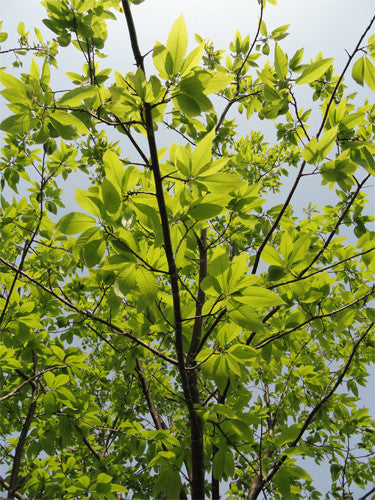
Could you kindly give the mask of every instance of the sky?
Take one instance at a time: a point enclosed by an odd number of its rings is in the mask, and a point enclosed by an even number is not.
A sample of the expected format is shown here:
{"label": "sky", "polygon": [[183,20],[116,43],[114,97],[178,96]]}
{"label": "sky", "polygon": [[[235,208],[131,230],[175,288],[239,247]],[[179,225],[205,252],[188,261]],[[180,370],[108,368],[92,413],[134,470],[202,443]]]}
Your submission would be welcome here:
{"label": "sky", "polygon": [[[269,31],[281,25],[289,24],[289,36],[280,42],[281,47],[291,57],[298,48],[305,47],[304,62],[322,52],[325,57],[334,57],[337,73],[343,68],[347,60],[347,53],[352,51],[370,19],[375,13],[375,0],[279,0],[278,7],[268,4],[263,17]],[[216,49],[226,49],[238,29],[243,37],[250,33],[250,39],[255,32],[258,19],[259,9],[257,0],[147,0],[143,4],[134,7],[133,12],[142,52],[145,53],[152,49],[156,39],[165,44],[170,27],[182,12],[187,25],[190,51],[195,45],[194,32],[213,41]],[[34,26],[38,27],[47,39],[53,36],[42,23],[44,11],[38,0],[0,0],[0,20],[4,19],[3,30],[9,33],[11,42],[15,44],[17,39],[16,28],[19,21],[24,21],[27,30],[33,31]],[[109,35],[105,51],[110,54],[108,58],[100,61],[102,67],[113,67],[122,72],[133,71],[134,62],[129,43],[126,28],[121,14],[117,14],[120,22],[108,21]],[[68,49],[59,61],[64,71],[79,71],[83,63],[79,53],[74,49]],[[363,393],[364,404],[371,406],[374,414],[373,390],[374,384],[374,375],[369,386]],[[349,78],[350,88],[361,93],[361,103],[366,96],[374,103],[374,94],[370,91],[359,87]],[[326,197],[330,195],[316,184],[315,201],[326,202]],[[54,76],[57,87],[62,88],[70,82],[67,78],[62,80],[60,71],[60,77]],[[9,115],[4,103],[0,101],[0,121]],[[370,211],[374,212],[374,188],[372,184],[368,189],[372,203]],[[0,67],[6,65],[11,59],[0,56]],[[304,198],[303,192],[293,200],[297,206]],[[74,187],[72,187],[67,202],[74,202]],[[309,107],[312,103],[306,94],[304,106]],[[246,126],[242,121],[240,132],[247,133]],[[8,47],[12,45],[7,41],[3,45]],[[250,126],[258,126],[251,121]]]}

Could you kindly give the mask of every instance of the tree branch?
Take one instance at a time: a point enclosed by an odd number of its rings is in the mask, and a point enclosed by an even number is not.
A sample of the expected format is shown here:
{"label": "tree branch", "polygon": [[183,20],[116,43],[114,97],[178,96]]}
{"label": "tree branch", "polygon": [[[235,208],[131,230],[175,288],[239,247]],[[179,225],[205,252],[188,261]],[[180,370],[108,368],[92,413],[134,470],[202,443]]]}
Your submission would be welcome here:
{"label": "tree branch", "polygon": [[196,305],[195,318],[192,335],[189,351],[187,357],[187,365],[190,366],[190,364],[194,362],[194,359],[199,349],[201,339],[203,320],[202,312],[205,301],[205,292],[201,289],[201,284],[207,273],[207,228],[201,230],[200,236],[197,240],[199,249],[199,264],[198,291]]}
{"label": "tree branch", "polygon": [[66,368],[66,366],[52,366],[39,372],[31,377],[26,379],[26,380],[6,395],[2,397],[0,397],[0,402],[4,401],[18,394],[19,391],[26,385],[39,379],[43,374],[53,370]]}
{"label": "tree branch", "polygon": [[[153,125],[152,108],[148,102],[144,102],[144,118],[150,154],[150,166],[153,174],[163,235],[165,253],[167,258],[172,294],[174,313],[175,341],[179,373],[186,404],[188,408],[191,431],[193,480],[192,485],[192,498],[197,499],[204,499],[205,480],[203,439],[202,422],[195,408],[191,385],[185,367],[182,328],[182,322],[178,273],[174,257],[170,233],[169,222],[165,201],[156,144]],[[122,0],[122,3],[127,24],[133,53],[137,65],[145,74],[143,58],[140,52],[135,28],[130,7],[128,0]]]}
{"label": "tree branch", "polygon": [[[274,223],[265,237],[257,251],[254,263],[252,270],[252,274],[256,274],[261,254],[263,250],[279,223],[288,206],[303,174],[304,169],[307,161],[303,160],[295,181],[287,197],[287,198]],[[349,57],[349,59],[337,82],[325,111],[320,127],[315,137],[318,139],[324,127],[328,115],[329,109],[335,97],[336,93],[343,78],[353,58],[358,51],[361,43],[366,34],[370,29],[375,19],[375,15],[360,38],[353,52]]]}
{"label": "tree branch", "polygon": [[374,251],[375,247],[374,247],[364,251],[363,251],[341,260],[323,268],[317,270],[307,275],[301,276],[299,276],[295,279],[280,283],[267,287],[270,289],[276,288],[285,285],[292,283],[301,281],[328,270],[333,268],[343,263],[361,256],[366,255],[366,254]]}
{"label": "tree branch", "polygon": [[[305,421],[298,435],[292,443],[288,446],[292,448],[296,446],[311,423],[313,421],[316,414],[323,406],[333,395],[343,380],[348,371],[351,366],[355,354],[362,342],[368,334],[374,325],[373,321],[365,331],[360,337],[354,345],[347,361],[342,369],[341,373],[336,382],[332,388],[320,401],[311,411]],[[263,482],[265,483],[269,482],[279,469],[287,458],[287,455],[283,455],[277,462],[274,467],[270,472],[267,477]]]}
{"label": "tree branch", "polygon": [[375,14],[371,20],[369,24],[361,36],[353,52],[349,56],[347,63],[344,68],[335,86],[329,101],[326,108],[320,127],[316,136],[317,140],[318,139],[324,127],[329,111],[330,107],[332,104],[335,97],[337,91],[344,77],[344,76],[357,52],[360,50],[360,46],[364,38],[370,29],[375,20]]}
{"label": "tree branch", "polygon": [[336,223],[335,226],[329,235],[323,246],[320,250],[315,256],[309,265],[299,273],[298,277],[302,277],[305,273],[319,258],[324,252],[335,235],[337,230],[350,209],[355,200],[359,193],[362,187],[372,174],[368,174],[363,180],[362,182],[358,184],[357,189],[356,189]]}
{"label": "tree branch", "polygon": [[[38,392],[36,383],[33,380],[29,382],[32,388],[31,400],[28,411],[19,436],[15,452],[9,486],[7,500],[14,500],[17,489],[19,472],[22,457],[29,429],[34,417],[37,401],[36,401]],[[38,371],[36,353],[32,351],[34,370],[34,378],[38,376]]]}
{"label": "tree branch", "polygon": [[260,349],[268,344],[293,332],[299,329],[315,320],[333,316],[334,315],[345,310],[372,295],[375,287],[372,287],[371,291],[365,295],[340,308],[335,310],[328,313],[317,315],[310,318],[304,322],[290,329],[280,333],[272,335],[265,339],[264,339],[254,346],[255,349]]}
{"label": "tree branch", "polygon": [[[9,491],[10,486],[0,475],[0,485],[4,488]],[[19,500],[27,500],[27,498],[17,491],[14,492],[14,497],[18,499]]]}
{"label": "tree branch", "polygon": [[139,358],[136,358],[136,364],[135,369],[138,375],[141,385],[143,394],[144,394],[151,416],[154,422],[155,428],[158,430],[167,430],[168,428],[164,421],[160,415],[154,404],[149,388],[144,372],[142,364]]}
{"label": "tree branch", "polygon": [[[164,354],[142,340],[112,323],[100,317],[96,316],[89,311],[85,311],[80,309],[66,299],[55,293],[52,289],[47,287],[31,276],[23,271],[19,270],[19,274],[54,297],[68,307],[84,317],[100,323],[107,326],[110,329],[126,337],[135,342],[139,345],[145,348],[157,356],[175,365],[178,365],[178,361]],[[19,269],[1,257],[0,258],[0,262],[16,272]]]}
{"label": "tree branch", "polygon": [[264,5],[262,0],[260,3],[260,14],[256,33],[253,42],[250,47],[244,59],[240,68],[237,73],[236,78],[236,91],[233,98],[228,102],[219,119],[215,128],[216,133],[222,124],[228,112],[232,105],[238,101],[238,97],[240,90],[240,79],[241,73],[247,61],[253,50],[258,38],[263,17]]}

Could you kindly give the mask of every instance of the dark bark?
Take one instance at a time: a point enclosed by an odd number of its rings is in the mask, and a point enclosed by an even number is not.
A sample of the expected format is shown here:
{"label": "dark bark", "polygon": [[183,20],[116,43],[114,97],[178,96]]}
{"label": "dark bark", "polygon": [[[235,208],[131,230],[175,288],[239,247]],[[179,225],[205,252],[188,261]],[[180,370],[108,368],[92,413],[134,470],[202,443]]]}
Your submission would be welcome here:
{"label": "dark bark", "polygon": [[[24,449],[26,443],[27,435],[35,413],[37,401],[36,400],[38,391],[37,388],[37,384],[33,379],[30,383],[32,390],[31,399],[28,411],[20,433],[15,452],[13,463],[7,498],[9,500],[13,500],[18,497],[16,495],[18,484],[19,472]],[[34,376],[37,376],[37,361],[35,353],[33,351],[34,367]]]}
{"label": "dark bark", "polygon": [[[163,187],[158,158],[152,116],[152,109],[149,103],[144,102],[143,114],[150,156],[150,167],[153,174],[156,194],[163,235],[164,248],[168,264],[168,271],[172,292],[174,315],[175,345],[177,355],[178,369],[186,405],[188,410],[191,435],[192,471],[191,495],[193,500],[204,500],[204,492],[205,482],[203,436],[202,422],[197,412],[194,404],[197,397],[197,384],[195,370],[188,376],[185,364],[185,355],[183,347],[182,324],[178,274],[174,258],[170,232],[168,215],[165,202]],[[132,48],[137,67],[144,71],[143,57],[140,52],[135,28],[128,0],[122,0],[122,3],[127,24]]]}

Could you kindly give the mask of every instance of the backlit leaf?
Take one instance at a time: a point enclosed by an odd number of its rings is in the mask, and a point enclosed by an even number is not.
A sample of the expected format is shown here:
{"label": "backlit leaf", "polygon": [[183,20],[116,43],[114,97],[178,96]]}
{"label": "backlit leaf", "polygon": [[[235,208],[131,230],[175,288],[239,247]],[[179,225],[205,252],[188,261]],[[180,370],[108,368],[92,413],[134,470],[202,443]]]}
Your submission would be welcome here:
{"label": "backlit leaf", "polygon": [[171,54],[172,59],[173,63],[173,71],[170,76],[179,72],[182,66],[184,59],[186,53],[188,40],[187,33],[186,25],[182,14],[176,21],[173,26],[169,34],[166,46],[167,51]]}
{"label": "backlit leaf", "polygon": [[235,296],[236,300],[247,305],[257,307],[268,307],[280,305],[284,304],[284,301],[277,295],[273,292],[267,289],[260,287],[253,286],[249,286],[244,290],[240,296]]}
{"label": "backlit leaf", "polygon": [[96,222],[94,218],[86,214],[78,212],[72,212],[62,217],[59,222],[57,226],[58,230],[65,234],[75,234],[80,233],[93,226]]}
{"label": "backlit leaf", "polygon": [[300,77],[296,81],[297,84],[306,84],[311,83],[321,78],[331,65],[333,61],[333,57],[328,59],[323,59],[315,62],[311,64],[304,68]]}

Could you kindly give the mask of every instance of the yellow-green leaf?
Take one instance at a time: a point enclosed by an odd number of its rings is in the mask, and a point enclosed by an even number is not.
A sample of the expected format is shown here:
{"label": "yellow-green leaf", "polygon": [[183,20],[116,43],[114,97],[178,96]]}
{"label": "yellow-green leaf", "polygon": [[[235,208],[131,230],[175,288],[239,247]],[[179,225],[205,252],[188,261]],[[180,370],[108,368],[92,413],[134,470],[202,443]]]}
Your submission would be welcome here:
{"label": "yellow-green leaf", "polygon": [[173,64],[173,75],[178,73],[182,66],[184,59],[186,53],[188,40],[187,33],[186,25],[184,19],[181,14],[174,24],[169,34],[166,46],[167,51],[168,51],[172,58]]}
{"label": "yellow-green leaf", "polygon": [[197,175],[202,169],[205,165],[211,161],[212,155],[212,143],[215,136],[215,131],[213,128],[198,144],[194,150],[191,157],[192,163],[192,174]]}
{"label": "yellow-green leaf", "polygon": [[121,202],[121,193],[118,188],[116,188],[106,177],[100,185],[100,191],[104,206],[105,211],[111,214],[116,214],[120,208]]}
{"label": "yellow-green leaf", "polygon": [[180,72],[182,77],[190,72],[192,69],[198,65],[203,53],[204,48],[204,44],[202,43],[191,52],[190,52],[183,63],[182,67]]}
{"label": "yellow-green leaf", "polygon": [[237,301],[250,306],[257,307],[270,307],[284,304],[284,301],[277,295],[273,292],[265,288],[254,286],[250,286],[243,290],[243,295],[235,297]]}
{"label": "yellow-green leaf", "polygon": [[284,53],[280,47],[278,43],[276,43],[275,48],[275,69],[277,74],[282,81],[286,78],[288,71],[288,57]]}
{"label": "yellow-green leaf", "polygon": [[333,61],[333,57],[328,59],[322,59],[311,64],[304,68],[300,77],[296,81],[297,84],[306,84],[311,83],[319,79],[329,68]]}
{"label": "yellow-green leaf", "polygon": [[125,169],[123,164],[116,153],[108,149],[103,155],[103,159],[104,167],[107,179],[115,186],[121,188],[122,184],[125,174]]}
{"label": "yellow-green leaf", "polygon": [[369,86],[371,90],[375,92],[375,68],[369,58],[365,58],[364,61],[364,79],[365,83]]}
{"label": "yellow-green leaf", "polygon": [[65,234],[75,234],[80,233],[93,226],[96,222],[94,218],[86,214],[78,212],[73,212],[66,215],[61,218],[57,225],[58,230]]}
{"label": "yellow-green leaf", "polygon": [[352,70],[352,76],[355,81],[360,85],[363,86],[364,80],[364,71],[365,73],[364,63],[365,57],[360,57],[354,64]]}
{"label": "yellow-green leaf", "polygon": [[69,91],[63,95],[59,102],[60,106],[61,105],[72,107],[81,105],[82,101],[85,99],[92,97],[96,95],[98,91],[97,87],[91,86],[81,86]]}

